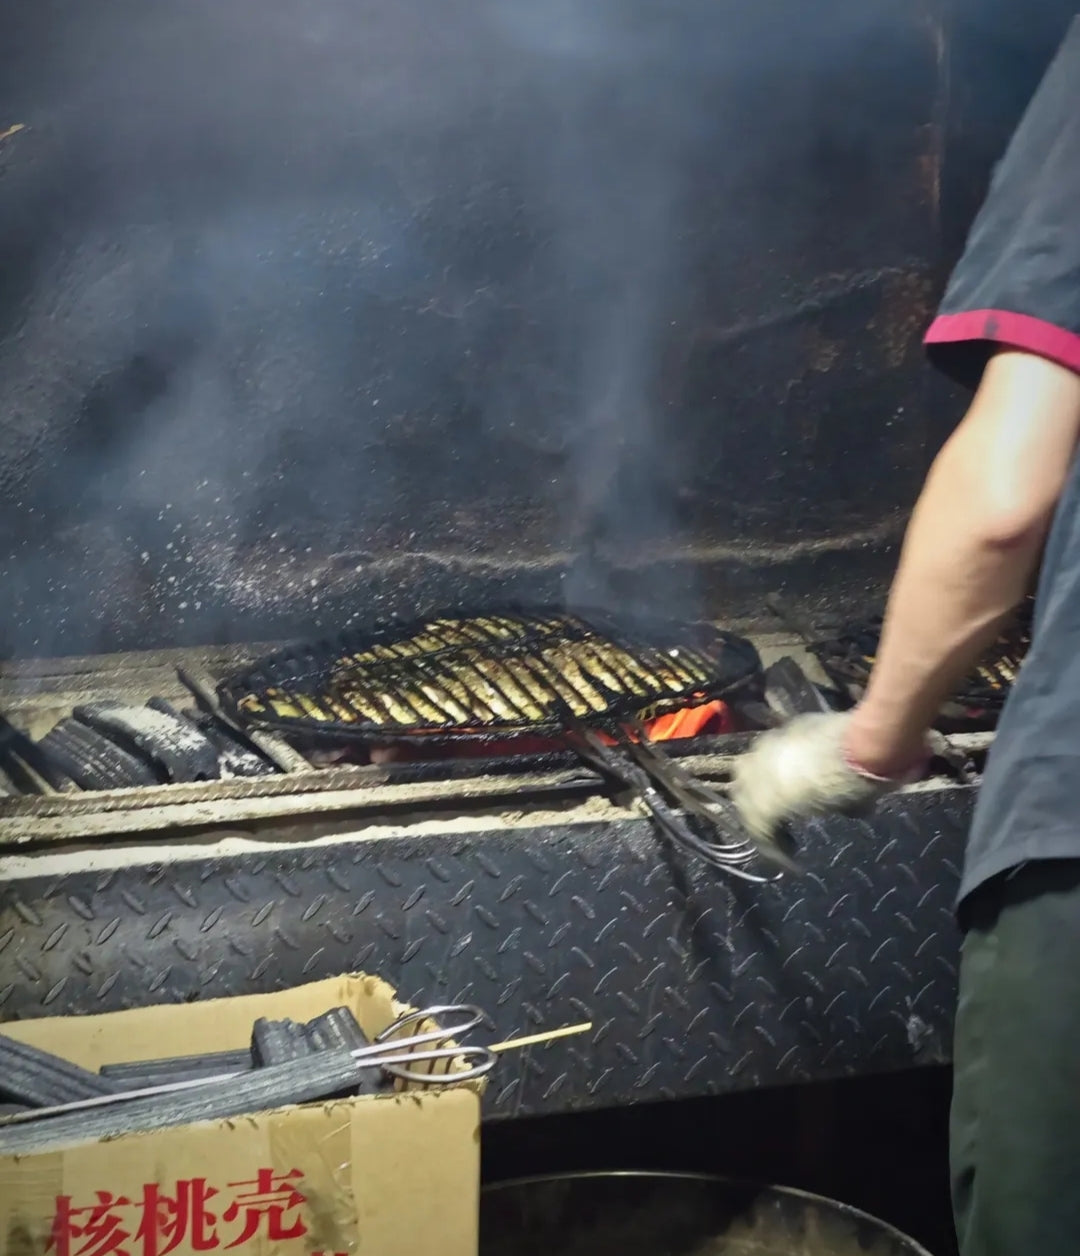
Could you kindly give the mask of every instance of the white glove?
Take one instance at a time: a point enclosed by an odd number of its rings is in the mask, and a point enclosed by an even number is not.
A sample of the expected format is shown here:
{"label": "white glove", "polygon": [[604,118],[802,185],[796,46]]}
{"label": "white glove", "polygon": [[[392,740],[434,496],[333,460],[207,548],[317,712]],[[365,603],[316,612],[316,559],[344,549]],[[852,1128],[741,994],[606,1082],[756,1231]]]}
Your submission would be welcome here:
{"label": "white glove", "polygon": [[731,797],[752,837],[761,845],[777,845],[784,827],[791,821],[832,812],[852,815],[867,812],[879,797],[918,777],[924,767],[897,780],[873,776],[849,765],[844,746],[850,714],[846,713],[816,713],[795,717],[786,726],[763,733],[749,752],[739,757],[735,765]]}

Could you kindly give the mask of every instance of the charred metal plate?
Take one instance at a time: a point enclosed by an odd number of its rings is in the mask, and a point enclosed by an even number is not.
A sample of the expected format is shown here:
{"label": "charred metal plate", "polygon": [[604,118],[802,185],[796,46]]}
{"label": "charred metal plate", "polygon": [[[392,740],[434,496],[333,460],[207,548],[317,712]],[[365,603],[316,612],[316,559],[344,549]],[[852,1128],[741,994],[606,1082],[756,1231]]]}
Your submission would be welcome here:
{"label": "charred metal plate", "polygon": [[734,883],[666,851],[647,820],[345,842],[341,845],[287,849],[13,880],[0,888],[0,1014],[4,1019],[100,1012],[140,1005],[270,991],[352,969],[379,972],[413,1003],[471,1000],[489,1011],[494,1039],[590,1020],[592,1032],[502,1059],[486,1101],[490,1117],[556,1112],[890,1070],[948,1059],[959,941],[952,910],[973,791],[955,789],[905,794],[884,804],[872,823],[839,819],[810,824],[800,834],[808,874],[761,887]]}

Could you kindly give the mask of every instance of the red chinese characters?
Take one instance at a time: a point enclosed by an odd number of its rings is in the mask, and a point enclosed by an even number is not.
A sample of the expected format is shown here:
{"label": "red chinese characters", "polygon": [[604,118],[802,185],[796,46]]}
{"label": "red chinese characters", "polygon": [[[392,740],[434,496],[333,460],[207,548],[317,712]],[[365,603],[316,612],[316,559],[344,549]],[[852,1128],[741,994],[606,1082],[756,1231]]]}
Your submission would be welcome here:
{"label": "red chinese characters", "polygon": [[140,1256],[166,1256],[182,1244],[187,1251],[202,1252],[211,1250],[219,1246],[215,1231],[216,1216],[209,1208],[209,1200],[220,1192],[207,1186],[206,1179],[178,1180],[174,1197],[163,1193],[155,1183],[143,1186],[142,1215],[137,1237]]}
{"label": "red chinese characters", "polygon": [[69,1196],[57,1197],[50,1246],[61,1256],[127,1256],[128,1250],[126,1245],[132,1234],[124,1225],[124,1214],[131,1206],[130,1199],[99,1190],[96,1194],[96,1203],[75,1209]]}
{"label": "red chinese characters", "polygon": [[175,1251],[198,1253],[240,1247],[258,1238],[277,1241],[301,1238],[308,1231],[301,1212],[306,1199],[299,1187],[304,1175],[298,1168],[282,1173],[260,1167],[251,1181],[229,1183],[225,1190],[210,1185],[205,1178],[184,1179],[168,1190],[156,1183],[144,1184],[137,1199],[98,1190],[92,1203],[76,1205],[70,1196],[57,1196],[49,1249],[56,1256],[166,1256]]}
{"label": "red chinese characters", "polygon": [[304,1197],[292,1184],[294,1180],[302,1180],[302,1174],[297,1168],[276,1179],[269,1169],[259,1169],[256,1182],[230,1183],[231,1188],[250,1187],[255,1189],[239,1194],[223,1215],[223,1220],[230,1222],[243,1217],[243,1231],[227,1246],[231,1248],[243,1245],[257,1235],[265,1220],[265,1228],[261,1231],[272,1240],[279,1241],[300,1237],[306,1230],[302,1219],[297,1218],[291,1226],[286,1223],[287,1214],[303,1205]]}

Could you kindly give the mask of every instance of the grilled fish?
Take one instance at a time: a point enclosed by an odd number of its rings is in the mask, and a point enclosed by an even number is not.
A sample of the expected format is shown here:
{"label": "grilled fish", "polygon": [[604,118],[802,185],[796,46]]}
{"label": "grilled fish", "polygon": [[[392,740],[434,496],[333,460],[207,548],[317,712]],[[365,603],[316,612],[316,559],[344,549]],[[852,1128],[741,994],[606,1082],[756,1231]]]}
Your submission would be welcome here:
{"label": "grilled fish", "polygon": [[653,714],[716,696],[760,671],[760,662],[751,644],[705,625],[662,624],[654,635],[642,630],[628,636],[564,611],[519,615],[441,616],[399,633],[384,629],[364,639],[286,651],[252,668],[249,681],[224,682],[219,692],[243,716],[251,720],[340,729],[352,728],[374,736],[446,732],[454,735],[499,730],[562,727],[573,721],[595,722],[629,717],[647,711]]}

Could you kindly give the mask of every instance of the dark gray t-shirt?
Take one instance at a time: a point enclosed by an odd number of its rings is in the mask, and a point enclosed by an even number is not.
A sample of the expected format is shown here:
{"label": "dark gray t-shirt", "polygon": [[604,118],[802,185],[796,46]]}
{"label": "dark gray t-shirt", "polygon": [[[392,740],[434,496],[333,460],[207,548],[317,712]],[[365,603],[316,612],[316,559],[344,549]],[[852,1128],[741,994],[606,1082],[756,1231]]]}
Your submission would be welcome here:
{"label": "dark gray t-shirt", "polygon": [[[956,379],[974,387],[995,344],[1028,350],[1080,372],[1080,17],[1074,21],[1000,163],[926,341],[931,360]],[[988,879],[1025,861],[1080,856],[1080,462],[1076,463],[1057,511],[1042,566],[1030,651],[1002,715],[979,796],[959,894],[960,900]]]}

